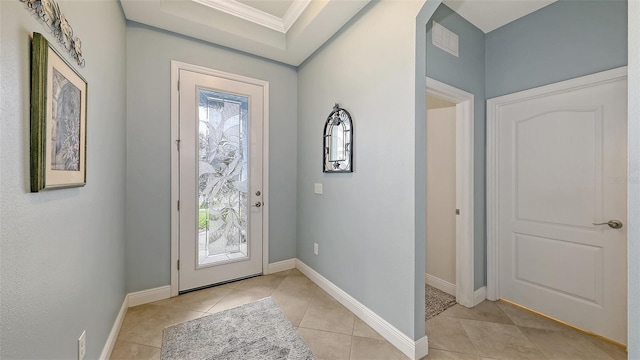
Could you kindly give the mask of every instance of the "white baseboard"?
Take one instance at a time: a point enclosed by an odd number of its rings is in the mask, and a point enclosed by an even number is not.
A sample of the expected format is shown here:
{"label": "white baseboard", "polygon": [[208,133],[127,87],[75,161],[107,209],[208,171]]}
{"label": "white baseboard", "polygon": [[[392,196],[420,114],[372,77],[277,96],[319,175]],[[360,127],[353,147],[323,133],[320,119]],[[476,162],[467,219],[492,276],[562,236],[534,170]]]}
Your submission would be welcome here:
{"label": "white baseboard", "polygon": [[425,273],[425,283],[430,286],[442,291],[455,297],[456,295],[456,285],[432,275]]}
{"label": "white baseboard", "polygon": [[140,291],[128,294],[128,307],[132,307],[156,301],[171,298],[171,288],[169,284],[165,286],[159,287]]}
{"label": "white baseboard", "polygon": [[416,341],[415,342],[415,352],[416,356],[412,359],[420,359],[428,355],[428,339],[426,335],[425,336]]}
{"label": "white baseboard", "polygon": [[113,325],[99,358],[101,360],[109,360],[117,339],[119,332],[128,309],[128,294],[124,299],[123,303]]}
{"label": "white baseboard", "polygon": [[291,258],[293,259],[289,259],[273,263],[268,264],[268,274],[272,274],[278,272],[294,269],[296,264],[296,258]]}
{"label": "white baseboard", "polygon": [[475,306],[487,299],[487,295],[486,286],[484,286],[474,291],[473,300],[473,306]]}
{"label": "white baseboard", "polygon": [[426,336],[416,341],[410,338],[381,317],[314,270],[296,258],[296,268],[311,280],[328,293],[362,320],[371,327],[412,360],[420,359],[427,355],[428,351],[428,340]]}
{"label": "white baseboard", "polygon": [[[376,331],[412,360],[420,359],[428,355],[428,338],[425,336],[415,341],[406,335],[344,291],[301,261],[295,258],[269,264],[269,274],[296,268]],[[128,308],[156,301],[170,298],[171,287],[169,285],[127,294],[101,354],[99,359],[104,360],[109,359]],[[474,291],[474,306],[486,299],[486,286]],[[439,279],[442,282],[453,286],[455,295],[455,285]],[[427,282],[428,284],[448,293],[449,292]]]}
{"label": "white baseboard", "polygon": [[114,324],[104,346],[99,359],[102,360],[108,360],[110,357],[114,347],[128,308],[131,307],[169,298],[171,289],[170,285],[160,287],[136,292],[128,293],[125,297],[120,310],[114,322]]}

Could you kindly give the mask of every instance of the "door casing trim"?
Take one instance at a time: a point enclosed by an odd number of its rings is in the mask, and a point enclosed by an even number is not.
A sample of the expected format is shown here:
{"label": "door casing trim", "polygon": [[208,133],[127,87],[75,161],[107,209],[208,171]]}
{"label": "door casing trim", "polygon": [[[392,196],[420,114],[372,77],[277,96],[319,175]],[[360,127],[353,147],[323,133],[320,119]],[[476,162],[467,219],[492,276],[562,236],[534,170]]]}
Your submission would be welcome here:
{"label": "door casing trim", "polygon": [[487,239],[487,299],[494,301],[499,299],[499,250],[498,237],[500,225],[499,212],[499,173],[500,169],[498,156],[500,151],[499,144],[498,114],[501,106],[545,96],[596,86],[605,83],[619,80],[627,77],[627,66],[621,67],[576,78],[509,94],[487,100],[487,120],[486,145],[487,149],[486,158],[487,163],[486,182],[486,199]]}
{"label": "door casing trim", "polygon": [[460,215],[457,215],[456,226],[456,279],[455,290],[457,302],[466,307],[474,307],[478,303],[474,296],[474,128],[474,95],[431,78],[426,77],[426,94],[438,97],[456,104],[456,208],[461,210]]}
{"label": "door casing trim", "polygon": [[177,207],[177,203],[179,199],[179,153],[176,145],[179,138],[179,70],[185,70],[255,85],[262,87],[264,100],[263,116],[262,189],[263,204],[262,209],[263,214],[262,237],[262,274],[268,274],[269,268],[269,160],[269,82],[186,63],[172,60],[171,65],[171,193],[171,261],[170,265],[171,273],[171,296],[177,296],[179,291],[179,273],[177,267],[177,262],[179,258],[179,213]]}

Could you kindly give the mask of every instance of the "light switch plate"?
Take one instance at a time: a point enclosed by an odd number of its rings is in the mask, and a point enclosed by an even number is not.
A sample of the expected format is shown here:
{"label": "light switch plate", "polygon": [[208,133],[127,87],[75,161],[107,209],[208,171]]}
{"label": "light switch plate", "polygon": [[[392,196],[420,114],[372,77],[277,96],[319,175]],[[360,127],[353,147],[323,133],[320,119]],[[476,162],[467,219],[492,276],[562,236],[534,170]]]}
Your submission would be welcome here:
{"label": "light switch plate", "polygon": [[321,183],[315,183],[314,186],[314,193],[317,194],[323,194],[323,184]]}

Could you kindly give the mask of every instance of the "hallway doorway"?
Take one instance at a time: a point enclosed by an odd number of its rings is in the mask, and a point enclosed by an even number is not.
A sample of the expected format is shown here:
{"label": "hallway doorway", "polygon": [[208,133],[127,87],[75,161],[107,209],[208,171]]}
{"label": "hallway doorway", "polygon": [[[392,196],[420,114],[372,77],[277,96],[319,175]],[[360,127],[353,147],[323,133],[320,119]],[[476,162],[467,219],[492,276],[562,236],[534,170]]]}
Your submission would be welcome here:
{"label": "hallway doorway", "polygon": [[[470,308],[483,301],[485,297],[483,292],[474,293],[473,252],[474,244],[473,225],[474,221],[473,206],[473,132],[474,126],[473,108],[474,95],[430,78],[426,78],[427,111],[427,138],[426,217],[426,253],[425,280],[428,285],[455,296],[457,303]],[[428,118],[431,111],[432,119]]]}

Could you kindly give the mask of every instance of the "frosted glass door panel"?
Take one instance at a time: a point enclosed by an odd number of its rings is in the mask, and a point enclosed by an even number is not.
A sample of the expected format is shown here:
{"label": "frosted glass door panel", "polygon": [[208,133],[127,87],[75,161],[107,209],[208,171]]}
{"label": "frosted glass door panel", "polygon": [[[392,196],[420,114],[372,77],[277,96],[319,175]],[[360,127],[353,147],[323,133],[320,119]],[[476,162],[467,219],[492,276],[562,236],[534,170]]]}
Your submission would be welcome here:
{"label": "frosted glass door panel", "polygon": [[247,258],[248,254],[247,232],[248,212],[247,206],[248,158],[247,136],[248,132],[248,98],[220,92],[213,90],[199,88],[198,92],[199,98],[198,114],[199,118],[198,139],[199,172],[198,245],[198,267]]}

